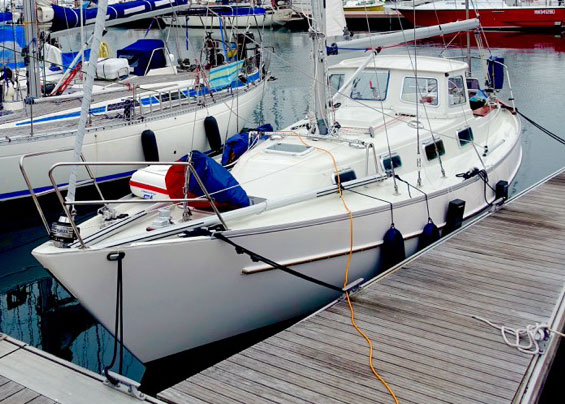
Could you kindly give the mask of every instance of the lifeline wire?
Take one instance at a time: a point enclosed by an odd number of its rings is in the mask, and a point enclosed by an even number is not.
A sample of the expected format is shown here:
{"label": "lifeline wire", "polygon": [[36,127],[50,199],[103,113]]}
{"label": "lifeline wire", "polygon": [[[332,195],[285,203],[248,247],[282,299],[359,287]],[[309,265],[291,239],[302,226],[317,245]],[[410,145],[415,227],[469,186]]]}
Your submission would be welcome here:
{"label": "lifeline wire", "polygon": [[[305,142],[298,132],[295,132],[299,139],[305,146],[309,146],[317,150],[328,154],[332,160],[336,174],[337,186],[340,199],[345,209],[349,213],[350,231],[350,247],[345,271],[344,288],[347,286],[349,277],[349,271],[351,264],[353,252],[353,214],[346,202],[343,196],[339,171],[335,157],[330,151],[323,148],[310,145]],[[373,364],[373,345],[371,340],[360,328],[356,323],[354,309],[350,299],[349,291],[345,295],[350,311],[350,317],[352,325],[356,330],[367,342],[369,346],[369,365],[373,374],[383,385],[387,390],[396,404],[400,404],[395,394],[387,383],[377,371]]]}

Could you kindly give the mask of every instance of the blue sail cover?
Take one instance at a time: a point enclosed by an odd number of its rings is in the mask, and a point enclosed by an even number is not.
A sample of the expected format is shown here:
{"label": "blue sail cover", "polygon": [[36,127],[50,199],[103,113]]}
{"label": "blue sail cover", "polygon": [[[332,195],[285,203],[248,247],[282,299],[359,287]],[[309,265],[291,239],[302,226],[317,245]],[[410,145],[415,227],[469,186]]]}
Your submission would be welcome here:
{"label": "blue sail cover", "polygon": [[140,39],[128,46],[117,51],[117,57],[127,59],[130,67],[134,67],[133,74],[140,76],[144,76],[146,71],[152,69],[166,67],[166,57],[164,51],[164,41],[157,39]]}
{"label": "blue sail cover", "polygon": [[0,23],[5,22],[11,22],[13,17],[12,13],[10,12],[0,12]]}
{"label": "blue sail cover", "polygon": [[23,59],[19,53],[26,45],[25,38],[25,34],[23,25],[10,25],[0,24],[0,67],[21,68],[26,67]]}
{"label": "blue sail cover", "polygon": [[[217,204],[224,207],[235,208],[249,206],[250,202],[246,192],[245,191],[227,169],[205,154],[198,151],[192,151],[191,162],[198,176],[208,192]],[[184,166],[174,165],[168,170],[165,179],[168,193],[171,198],[183,198],[182,188],[184,184]],[[199,197],[204,194],[192,173],[189,182],[189,194]],[[188,156],[184,156],[180,161],[186,161]]]}
{"label": "blue sail cover", "polygon": [[263,125],[251,130],[239,133],[230,137],[226,142],[222,156],[221,164],[225,166],[235,161],[249,149],[250,145],[260,140],[264,140],[269,137],[265,135],[259,137],[259,139],[255,138],[250,138],[249,131],[266,132],[272,132],[273,128],[271,124],[265,124]]}
{"label": "blue sail cover", "polygon": [[[106,21],[129,17],[160,9],[166,9],[171,7],[184,5],[188,4],[188,0],[136,0],[108,5]],[[57,31],[79,27],[80,25],[80,9],[52,5],[54,13],[51,31]],[[83,15],[84,25],[94,24],[97,12],[97,8],[89,8],[83,10]]]}

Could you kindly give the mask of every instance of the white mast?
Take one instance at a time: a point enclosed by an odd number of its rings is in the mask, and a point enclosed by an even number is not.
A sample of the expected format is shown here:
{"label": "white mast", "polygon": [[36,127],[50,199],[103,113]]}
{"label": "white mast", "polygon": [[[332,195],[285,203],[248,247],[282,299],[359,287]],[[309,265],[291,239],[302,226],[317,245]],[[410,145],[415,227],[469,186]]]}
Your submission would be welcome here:
{"label": "white mast", "polygon": [[80,49],[81,67],[81,73],[83,88],[84,86],[85,78],[83,73],[85,64],[84,53],[84,45],[85,41],[84,34],[84,7],[83,0],[80,0],[79,7],[80,5],[80,41],[81,45]]}
{"label": "white mast", "polygon": [[[92,90],[96,69],[96,63],[98,59],[99,50],[103,33],[107,11],[107,6],[108,0],[98,0],[97,11],[89,61],[86,73],[86,79],[84,83],[80,118],[79,119],[74,149],[74,161],[80,161],[80,156],[82,149],[84,137],[86,129],[86,124],[89,113],[92,95]],[[70,174],[68,191],[66,199],[71,202],[75,201],[76,183],[77,181],[76,174],[78,167],[74,165]]]}
{"label": "white mast", "polygon": [[327,65],[326,60],[327,56],[326,45],[326,41],[325,0],[311,0],[312,12],[312,23],[311,34],[313,45],[314,79],[313,88],[314,110],[317,128],[320,135],[327,134],[329,124],[329,120],[327,96],[326,90],[327,86]]}
{"label": "white mast", "polygon": [[38,60],[39,59],[37,31],[37,22],[35,18],[35,0],[24,0],[23,4],[25,37],[28,51],[28,57],[29,63],[27,63],[26,69],[28,88],[28,97],[37,98],[41,96],[40,85],[40,72]]}

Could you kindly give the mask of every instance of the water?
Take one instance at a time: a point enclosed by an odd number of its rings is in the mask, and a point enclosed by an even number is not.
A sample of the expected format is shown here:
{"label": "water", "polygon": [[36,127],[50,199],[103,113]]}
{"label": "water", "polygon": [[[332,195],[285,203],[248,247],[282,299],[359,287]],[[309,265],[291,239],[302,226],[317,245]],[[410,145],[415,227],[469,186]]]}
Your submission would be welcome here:
{"label": "water", "polygon": [[[46,240],[43,228],[38,225],[15,231],[4,231],[0,236],[0,331],[99,373],[112,358],[113,339],[109,332],[96,322],[30,255],[32,248]],[[492,33],[487,37],[493,54],[504,57],[510,71],[516,104],[519,110],[553,132],[565,137],[562,127],[563,120],[565,85],[565,39],[545,35]],[[306,116],[311,83],[310,62],[310,41],[307,33],[278,30],[264,32],[264,43],[275,51],[271,59],[270,69],[277,80],[270,83],[259,106],[254,113],[250,125],[270,122],[278,129]],[[228,341],[191,352],[180,359],[181,366],[167,362],[156,364],[146,372],[145,367],[131,355],[126,353],[124,365],[124,374],[136,380],[141,380],[145,372],[144,383],[150,392],[154,392],[212,363],[277,330],[285,324],[267,331]],[[512,194],[523,190],[565,165],[565,148],[525,122],[522,139],[524,154],[522,165],[511,189]],[[187,48],[183,30],[176,31],[180,39],[175,40],[172,32],[168,42],[171,50],[185,58],[195,58],[197,45],[204,35],[203,31],[191,29],[191,39]],[[114,51],[144,36],[146,30],[126,29],[111,29],[105,38]],[[428,41],[420,47],[419,54],[437,54],[442,50],[443,40]],[[453,56],[464,55],[461,41],[456,37],[447,53]],[[62,45],[68,50],[78,50],[78,37],[62,39]],[[565,361],[562,352],[554,367],[556,373],[563,372]],[[384,53],[406,52],[412,48],[383,49]],[[150,30],[147,37],[160,38],[159,30]],[[2,211],[2,218],[10,217],[12,212]],[[480,66],[473,63],[474,72],[480,72]],[[23,215],[34,216],[36,211],[30,211]]]}

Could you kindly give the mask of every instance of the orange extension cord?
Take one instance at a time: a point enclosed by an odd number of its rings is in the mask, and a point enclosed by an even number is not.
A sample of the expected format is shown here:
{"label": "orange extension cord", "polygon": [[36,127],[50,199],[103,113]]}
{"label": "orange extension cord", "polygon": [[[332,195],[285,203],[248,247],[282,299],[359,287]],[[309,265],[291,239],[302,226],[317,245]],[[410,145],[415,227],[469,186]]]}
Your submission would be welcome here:
{"label": "orange extension cord", "polygon": [[[295,134],[305,146],[312,147],[317,150],[326,153],[331,157],[334,167],[336,173],[338,190],[339,196],[342,203],[349,215],[350,227],[350,246],[345,273],[344,287],[348,284],[349,274],[349,270],[351,265],[353,250],[353,215],[344,198],[342,192],[339,171],[335,157],[330,151],[323,148],[314,146],[305,142],[298,132],[290,131],[294,136]],[[369,365],[373,374],[383,385],[387,390],[396,404],[400,404],[395,394],[385,380],[380,375],[375,368],[373,364],[373,344],[371,340],[359,327],[356,323],[354,310],[348,291],[345,294],[351,315],[351,322],[356,331],[366,340],[369,346]]]}

